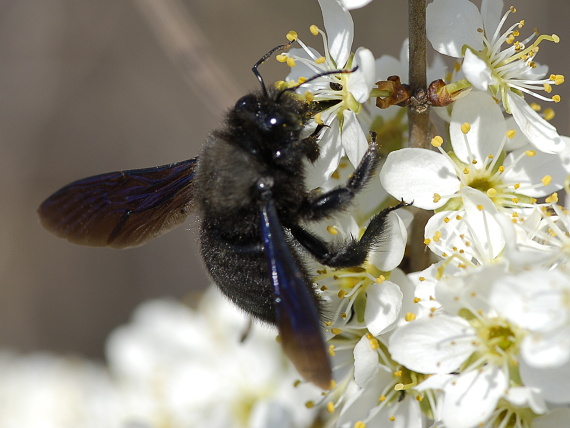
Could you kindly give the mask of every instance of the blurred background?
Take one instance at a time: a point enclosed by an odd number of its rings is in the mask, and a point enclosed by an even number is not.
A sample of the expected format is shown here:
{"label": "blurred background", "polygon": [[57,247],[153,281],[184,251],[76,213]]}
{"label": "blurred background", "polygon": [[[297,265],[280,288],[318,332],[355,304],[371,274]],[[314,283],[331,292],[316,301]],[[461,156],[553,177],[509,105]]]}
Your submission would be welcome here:
{"label": "blurred background", "polygon": [[[105,338],[113,328],[127,321],[132,310],[143,300],[160,296],[182,297],[209,284],[197,250],[194,220],[190,218],[184,226],[140,248],[124,251],[78,247],[51,235],[40,227],[35,211],[43,199],[70,181],[103,172],[160,165],[196,156],[207,134],[218,126],[225,111],[243,94],[259,87],[250,67],[269,49],[284,42],[284,35],[294,28],[303,39],[313,41],[307,29],[312,24],[323,25],[317,1],[217,0],[0,0],[0,271],[0,347],[22,351],[45,350],[102,358]],[[354,47],[369,47],[377,57],[386,53],[397,57],[407,32],[407,1],[375,0],[370,6],[352,12],[356,30]],[[512,19],[527,21],[521,34],[528,35],[533,28],[562,37],[559,45],[542,42],[537,62],[549,64],[551,72],[563,74],[570,68],[569,2],[514,0],[518,12]],[[568,83],[554,90],[562,96],[553,121],[562,135],[570,135]],[[280,80],[287,74],[287,67],[272,60],[261,68],[266,81]]]}

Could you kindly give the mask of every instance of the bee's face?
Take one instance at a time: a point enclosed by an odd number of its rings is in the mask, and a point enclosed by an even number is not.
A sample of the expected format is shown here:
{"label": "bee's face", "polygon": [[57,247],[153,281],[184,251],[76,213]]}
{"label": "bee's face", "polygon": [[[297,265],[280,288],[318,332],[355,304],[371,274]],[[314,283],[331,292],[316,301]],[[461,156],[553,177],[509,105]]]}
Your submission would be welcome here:
{"label": "bee's face", "polygon": [[[276,102],[271,96],[264,96],[257,94],[249,94],[238,100],[234,109],[235,118],[240,127],[250,140],[253,154],[262,153],[268,150],[274,151],[287,150],[292,144],[297,144],[304,124],[304,112],[299,111],[300,101],[292,101],[290,97],[281,97],[280,102]],[[273,142],[269,147],[267,142]]]}

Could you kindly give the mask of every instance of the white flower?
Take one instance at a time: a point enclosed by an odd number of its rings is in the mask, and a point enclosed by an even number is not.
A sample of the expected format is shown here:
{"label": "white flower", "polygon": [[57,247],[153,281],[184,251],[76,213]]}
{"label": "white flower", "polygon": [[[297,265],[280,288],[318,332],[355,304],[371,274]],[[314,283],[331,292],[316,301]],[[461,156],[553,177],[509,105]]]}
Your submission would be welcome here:
{"label": "white flower", "polygon": [[[170,300],[159,300],[146,303],[136,311],[132,322],[116,330],[109,339],[107,352],[111,371],[116,376],[118,385],[124,398],[128,419],[143,426],[158,427],[167,418],[173,426],[199,426],[205,424],[212,427],[305,427],[314,419],[314,413],[304,407],[305,400],[318,392],[310,384],[294,388],[295,372],[284,357],[273,332],[261,329],[254,324],[248,332],[248,319],[212,287],[202,300],[198,311],[192,311],[180,303]],[[246,333],[248,337],[241,343],[240,337]]]}
{"label": "white flower", "polygon": [[[545,101],[559,101],[560,97],[556,95],[550,98],[537,93],[540,89],[550,93],[553,85],[561,84],[564,80],[563,75],[551,75],[545,78],[546,67],[538,66],[534,60],[540,42],[544,40],[559,42],[558,36],[541,35],[533,42],[535,33],[521,42],[516,39],[524,22],[520,21],[502,32],[501,28],[509,14],[516,11],[512,6],[501,19],[502,0],[483,0],[481,15],[473,4],[466,0],[436,0],[427,7],[427,35],[435,50],[446,55],[464,59],[462,69],[469,83],[479,90],[488,91],[502,102],[506,112],[511,113],[522,131],[538,150],[548,153],[556,153],[564,148],[556,129],[533,110],[523,98],[524,94],[530,95]],[[454,84],[459,90],[462,85],[458,82]],[[508,47],[502,50],[504,42]]]}
{"label": "white flower", "polygon": [[437,209],[446,205],[457,208],[461,206],[461,188],[470,187],[487,195],[498,208],[517,209],[521,207],[532,207],[534,197],[547,195],[552,191],[562,188],[567,172],[558,156],[522,150],[510,153],[505,157],[503,153],[508,137],[515,134],[511,131],[507,132],[505,121],[498,106],[488,95],[482,92],[475,92],[455,102],[450,127],[451,144],[454,151],[451,156],[441,149],[442,138],[431,141],[439,150],[440,154],[424,149],[407,148],[390,153],[381,172],[381,181],[385,189],[396,198],[402,198],[407,201],[413,201],[414,205],[424,209]]}
{"label": "white flower", "polygon": [[[443,394],[439,408],[440,416],[446,427],[464,427],[487,426],[488,420],[499,416],[503,399],[521,407],[519,417],[525,418],[528,423],[533,414],[521,410],[530,406],[535,413],[544,413],[546,409],[540,396],[533,397],[540,391],[535,386],[526,382],[524,373],[518,374],[518,368],[525,358],[521,352],[529,331],[525,328],[532,320],[519,324],[509,318],[505,300],[513,297],[512,291],[508,294],[494,289],[511,276],[503,264],[466,271],[465,275],[449,277],[439,282],[436,296],[447,313],[440,312],[415,320],[395,330],[391,336],[388,347],[393,359],[413,371],[434,375],[419,386],[418,390],[432,388],[441,390]],[[566,389],[567,381],[561,378],[560,385],[555,386],[557,392]],[[515,313],[518,299],[513,299],[512,309]],[[535,283],[535,279],[529,277],[529,282]],[[558,375],[566,376],[563,369]],[[525,385],[519,384],[521,376]],[[527,388],[513,390],[517,386]],[[539,394],[545,398],[543,389]]]}
{"label": "white flower", "polygon": [[2,351],[0,355],[0,427],[33,428],[37,427],[48,428],[72,427],[77,428],[94,428],[98,427],[121,428],[124,415],[119,393],[107,371],[101,365],[76,357],[66,357],[43,353],[38,353],[27,355],[18,355]]}
{"label": "white flower", "polygon": [[522,380],[525,384],[539,389],[540,393],[546,400],[556,403],[570,403],[570,309],[567,304],[570,293],[570,275],[559,270],[536,270],[515,275],[505,276],[494,280],[490,298],[491,304],[501,307],[501,312],[504,317],[527,331],[520,348],[522,362],[520,368]]}
{"label": "white flower", "polygon": [[313,24],[310,31],[315,35],[321,34],[324,46],[324,57],[298,39],[303,49],[294,49],[277,56],[278,60],[282,61],[293,67],[288,79],[301,83],[306,79],[319,74],[335,70],[355,71],[323,76],[304,85],[298,90],[311,100],[325,104],[329,103],[333,105],[315,116],[315,123],[326,125],[319,138],[320,155],[314,166],[314,170],[309,170],[307,183],[310,188],[318,187],[325,182],[336,169],[342,157],[346,154],[352,164],[356,167],[368,148],[367,136],[356,117],[362,108],[362,104],[368,100],[375,81],[375,62],[373,54],[366,48],[358,48],[354,54],[351,52],[354,28],[353,22],[349,12],[335,0],[318,0],[322,11],[326,33]]}

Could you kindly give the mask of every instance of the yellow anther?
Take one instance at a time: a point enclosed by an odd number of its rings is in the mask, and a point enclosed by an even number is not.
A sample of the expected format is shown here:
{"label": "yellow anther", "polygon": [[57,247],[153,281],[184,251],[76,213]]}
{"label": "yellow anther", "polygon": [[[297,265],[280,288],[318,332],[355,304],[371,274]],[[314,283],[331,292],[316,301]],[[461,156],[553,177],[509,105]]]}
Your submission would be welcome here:
{"label": "yellow anther", "polygon": [[559,85],[563,83],[564,83],[565,80],[564,75],[551,75],[550,78],[554,83],[555,85]]}
{"label": "yellow anther", "polygon": [[464,168],[463,171],[463,173],[467,175],[468,173],[469,175],[470,171],[468,168]]}
{"label": "yellow anther", "polygon": [[555,111],[551,108],[547,108],[543,111],[543,115],[544,119],[548,121],[552,120],[555,116]]}
{"label": "yellow anther", "polygon": [[436,136],[431,140],[431,145],[435,147],[441,147],[441,146],[443,143],[443,139],[440,135]]}
{"label": "yellow anther", "polygon": [[553,97],[552,95],[552,100],[557,103],[561,101],[561,99],[560,95],[554,95]]}
{"label": "yellow anther", "polygon": [[326,62],[326,57],[320,56],[322,57],[320,57],[316,59],[315,58],[315,63],[318,64],[322,64]]}
{"label": "yellow anther", "polygon": [[373,339],[369,339],[369,345],[372,350],[376,350],[380,348],[380,344],[378,340],[375,338],[371,338]]}
{"label": "yellow anther", "polygon": [[338,295],[338,297],[342,299],[343,298],[344,298],[347,292],[345,292],[347,291],[343,289],[339,291],[337,295]]}
{"label": "yellow anther", "polygon": [[548,203],[557,203],[559,199],[558,198],[558,194],[555,192],[552,194],[544,200]]}
{"label": "yellow anther", "polygon": [[517,132],[513,129],[511,129],[506,132],[506,134],[507,138],[511,139],[515,137],[516,133]]}
{"label": "yellow anther", "polygon": [[333,402],[331,401],[329,401],[326,406],[327,410],[330,414],[334,413],[335,409],[335,406]]}
{"label": "yellow anther", "polygon": [[552,34],[552,41],[555,43],[559,43],[560,39],[559,36],[555,35],[557,34]]}
{"label": "yellow anther", "polygon": [[461,219],[462,221],[462,216],[460,215],[456,215],[456,220],[460,221]]}
{"label": "yellow anther", "polygon": [[366,428],[366,424],[362,421],[358,421],[354,424],[354,428]]}
{"label": "yellow anther", "polygon": [[503,173],[505,169],[504,166],[500,165],[502,166],[499,166],[498,171],[502,173],[502,171]]}
{"label": "yellow anther", "polygon": [[334,357],[335,355],[335,349],[334,345],[330,345],[328,349],[328,352],[331,357]]}
{"label": "yellow anther", "polygon": [[480,204],[476,206],[479,211],[483,211],[484,207],[484,206]]}
{"label": "yellow anther", "polygon": [[320,112],[314,115],[314,121],[319,125],[324,125],[324,121],[322,120],[322,116]]}
{"label": "yellow anther", "polygon": [[531,157],[532,157],[536,156],[536,151],[534,150],[526,150],[525,152],[526,156]]}
{"label": "yellow anther", "polygon": [[332,328],[331,331],[332,334],[337,335],[342,333],[342,329],[338,328]]}
{"label": "yellow anther", "polygon": [[380,402],[382,402],[386,400],[386,396],[385,395],[381,395],[378,400]]}
{"label": "yellow anther", "polygon": [[439,193],[434,193],[433,200],[434,203],[436,203],[440,201],[441,199],[441,195],[437,194]]}
{"label": "yellow anther", "polygon": [[519,203],[519,199],[516,197],[514,197],[510,200],[514,203],[517,204]]}
{"label": "yellow anther", "polygon": [[543,84],[543,85],[545,92],[550,93],[552,92],[552,86],[550,84],[546,83]]}
{"label": "yellow anther", "polygon": [[537,111],[537,112],[541,110],[541,106],[538,104],[534,102],[532,102],[529,104],[531,108],[535,111]]}
{"label": "yellow anther", "polygon": [[385,276],[383,275],[381,275],[379,276],[375,279],[375,282],[378,284],[380,284],[386,280]]}
{"label": "yellow anther", "polygon": [[431,239],[427,238],[426,239],[425,238],[423,242],[425,245],[429,245],[431,243]]}
{"label": "yellow anther", "polygon": [[513,186],[515,190],[519,189],[521,185],[519,184],[521,183],[515,183]]}
{"label": "yellow anther", "polygon": [[544,186],[548,186],[551,182],[552,181],[552,177],[549,175],[547,175],[543,177],[541,181]]}
{"label": "yellow anther", "polygon": [[331,225],[330,224],[327,228],[328,233],[332,234],[333,235],[337,235],[339,233],[337,228],[335,226]]}
{"label": "yellow anther", "polygon": [[450,222],[450,218],[448,217],[446,217],[442,220],[446,223],[449,223]]}
{"label": "yellow anther", "polygon": [[315,405],[316,404],[312,401],[307,401],[305,404],[306,408],[310,408],[309,409],[314,407]]}
{"label": "yellow anther", "polygon": [[419,280],[420,281],[422,282],[425,281],[426,278],[424,277],[420,277],[418,278]]}
{"label": "yellow anther", "polygon": [[466,134],[470,131],[471,127],[471,126],[468,122],[464,122],[461,126],[461,131],[465,134]]}
{"label": "yellow anther", "polygon": [[293,31],[289,31],[286,36],[287,40],[291,42],[295,41],[298,37],[298,36],[296,32],[292,30]]}
{"label": "yellow anther", "polygon": [[286,62],[289,67],[295,67],[296,65],[296,63],[294,59],[295,58],[289,57],[288,56]]}
{"label": "yellow anther", "polygon": [[284,54],[279,54],[276,56],[276,60],[279,62],[283,62],[282,63],[287,61],[288,56]]}
{"label": "yellow anther", "polygon": [[414,313],[408,312],[405,316],[405,320],[408,322],[410,322],[416,319],[416,315]]}
{"label": "yellow anther", "polygon": [[312,35],[316,35],[315,36],[319,34],[319,30],[318,26],[314,25],[311,25],[309,28],[310,31]]}

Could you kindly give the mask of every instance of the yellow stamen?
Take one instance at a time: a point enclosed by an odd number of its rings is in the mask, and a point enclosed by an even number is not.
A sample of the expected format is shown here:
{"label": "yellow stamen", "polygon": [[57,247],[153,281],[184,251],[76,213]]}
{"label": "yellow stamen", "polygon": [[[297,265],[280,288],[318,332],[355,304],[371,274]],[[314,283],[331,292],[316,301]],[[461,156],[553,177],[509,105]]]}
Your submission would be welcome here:
{"label": "yellow stamen", "polygon": [[286,36],[287,40],[291,42],[295,41],[298,37],[297,33],[294,31],[289,31]]}
{"label": "yellow stamen", "polygon": [[443,139],[440,135],[436,136],[431,140],[431,145],[435,147],[441,147],[441,146],[443,143]]}
{"label": "yellow stamen", "polygon": [[327,230],[330,234],[335,235],[337,235],[339,233],[337,228],[335,226],[331,225],[329,225],[328,227],[327,225]]}

